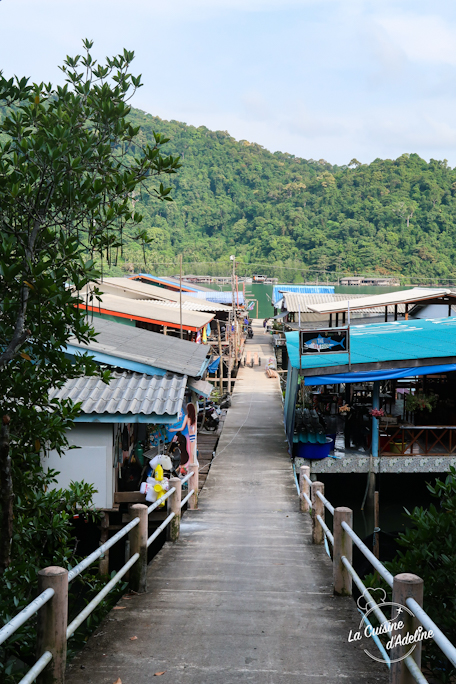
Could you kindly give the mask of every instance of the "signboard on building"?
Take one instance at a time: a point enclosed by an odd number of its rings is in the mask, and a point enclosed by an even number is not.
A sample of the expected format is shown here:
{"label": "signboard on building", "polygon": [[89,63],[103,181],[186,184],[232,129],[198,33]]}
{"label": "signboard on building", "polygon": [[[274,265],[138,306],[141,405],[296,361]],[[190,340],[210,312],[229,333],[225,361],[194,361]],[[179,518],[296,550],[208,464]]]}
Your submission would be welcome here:
{"label": "signboard on building", "polygon": [[349,328],[328,328],[317,330],[300,330],[300,351],[301,355],[317,353],[340,353],[349,351]]}

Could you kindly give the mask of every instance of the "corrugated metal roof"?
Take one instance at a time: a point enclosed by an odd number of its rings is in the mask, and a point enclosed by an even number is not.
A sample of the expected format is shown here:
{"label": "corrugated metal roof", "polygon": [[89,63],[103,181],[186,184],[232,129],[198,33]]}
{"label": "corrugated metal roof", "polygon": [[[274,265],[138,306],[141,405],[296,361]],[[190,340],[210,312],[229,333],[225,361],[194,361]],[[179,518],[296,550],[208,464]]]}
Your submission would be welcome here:
{"label": "corrugated metal roof", "polygon": [[101,353],[121,358],[161,369],[194,377],[199,377],[202,373],[207,362],[207,357],[210,347],[183,340],[177,337],[153,332],[94,317],[91,323],[97,333],[96,341],[83,345],[72,338],[69,343],[91,353]]}
{"label": "corrugated metal roof", "polygon": [[[94,299],[92,304],[88,304],[88,310],[92,310],[111,315],[120,314],[124,317],[164,325],[172,325],[179,328],[180,322],[180,313],[178,309],[173,308],[162,305],[157,305],[155,301],[149,300],[140,300],[122,297],[110,294],[102,294],[99,301]],[[206,325],[214,318],[214,314],[210,313],[182,311],[182,325],[187,329],[195,331],[199,330]]]}
{"label": "corrugated metal roof", "polygon": [[[322,293],[314,294],[300,294],[289,292],[283,293],[284,301],[284,308],[290,312],[312,313],[315,315],[323,315],[315,312],[314,307],[326,304],[331,305],[335,302],[347,302],[347,294]],[[351,312],[357,310],[357,302],[351,303],[355,300],[366,299],[366,296],[361,294],[350,295],[350,308]],[[365,313],[380,314],[384,313],[384,306],[382,307],[372,307],[365,309]],[[405,304],[398,304],[398,313],[405,313]],[[389,307],[390,312],[394,312],[394,305]]]}
{"label": "corrugated metal roof", "polygon": [[[201,291],[193,293],[193,297],[200,299],[198,300],[204,299],[210,302],[219,303],[232,304],[232,293],[231,289],[226,291]],[[235,304],[244,305],[244,296],[243,291],[239,291],[236,293],[235,291]]]}
{"label": "corrugated metal roof", "polygon": [[307,294],[318,293],[334,293],[334,286],[328,286],[320,285],[316,286],[304,285],[287,285],[283,284],[274,286],[273,290],[272,301],[275,306],[282,297],[282,293],[286,292],[303,293],[301,294],[309,293]]}
{"label": "corrugated metal roof", "polygon": [[163,376],[153,376],[126,371],[124,372],[113,372],[109,385],[105,384],[99,377],[85,377],[68,380],[62,388],[52,390],[49,398],[70,399],[74,402],[82,402],[81,410],[85,414],[135,415],[139,414],[160,416],[161,415],[174,415],[180,412],[184,397],[187,380],[186,376],[168,373]]}
{"label": "corrugated metal roof", "polygon": [[[169,302],[180,302],[180,295],[179,291],[170,290],[148,283],[144,283],[134,279],[118,277],[104,278],[102,282],[94,283],[90,283],[81,291],[84,293],[93,289],[95,285],[101,291],[107,294],[139,300],[141,299],[146,300]],[[195,292],[191,294],[183,291],[182,298],[182,302],[194,303],[196,305],[200,303],[199,294]],[[226,311],[225,307],[214,304],[211,310],[214,311],[219,310]]]}
{"label": "corrugated metal roof", "polygon": [[[196,302],[182,301],[182,310],[195,311],[212,312],[223,311],[227,312],[231,311],[231,307],[223,306],[223,305],[203,300]],[[165,305],[172,308],[180,308],[179,302],[160,302],[156,299],[155,304],[161,305]]]}
{"label": "corrugated metal roof", "polygon": [[[412,289],[376,295],[371,295],[363,297],[363,302],[358,298],[354,305],[351,304],[352,300],[350,296],[350,309],[356,309],[376,307],[384,307],[388,305],[414,303],[445,296],[446,295],[452,295],[451,290],[447,289],[413,288]],[[348,301],[346,294],[345,299],[341,302],[316,305],[311,305],[309,308],[317,313],[331,313],[347,311]]]}
{"label": "corrugated metal roof", "polygon": [[[352,328],[350,332],[351,365],[376,363],[381,362],[388,368],[387,361],[401,361],[440,358],[456,357],[456,317],[437,319],[427,319],[399,322],[392,322],[380,324],[358,325]],[[302,355],[301,360],[302,370],[348,365],[348,353],[317,353]],[[287,347],[290,360],[294,368],[299,368],[299,331],[286,333]]]}

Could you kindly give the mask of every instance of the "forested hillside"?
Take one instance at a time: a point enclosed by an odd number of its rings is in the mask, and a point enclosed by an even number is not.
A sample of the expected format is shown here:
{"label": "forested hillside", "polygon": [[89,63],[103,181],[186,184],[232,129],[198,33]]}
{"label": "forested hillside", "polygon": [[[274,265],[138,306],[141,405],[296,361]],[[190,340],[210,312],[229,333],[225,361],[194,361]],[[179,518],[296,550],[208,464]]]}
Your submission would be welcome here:
{"label": "forested hillside", "polygon": [[151,139],[153,129],[171,138],[166,151],[181,154],[183,166],[172,179],[174,203],[159,204],[145,194],[136,205],[144,214],[144,226],[149,228],[154,241],[147,257],[152,260],[176,262],[175,256],[181,252],[185,262],[226,260],[232,252],[248,263],[267,262],[292,266],[301,264],[324,271],[338,270],[432,276],[456,276],[456,172],[443,161],[424,162],[417,154],[404,154],[396,160],[376,160],[368,166],[353,160],[348,167],[333,166],[327,162],[301,159],[285,153],[270,153],[259,145],[245,141],[235,141],[228,133],[189,126],[175,121],[167,122],[134,109],[132,119],[141,126],[140,139]]}

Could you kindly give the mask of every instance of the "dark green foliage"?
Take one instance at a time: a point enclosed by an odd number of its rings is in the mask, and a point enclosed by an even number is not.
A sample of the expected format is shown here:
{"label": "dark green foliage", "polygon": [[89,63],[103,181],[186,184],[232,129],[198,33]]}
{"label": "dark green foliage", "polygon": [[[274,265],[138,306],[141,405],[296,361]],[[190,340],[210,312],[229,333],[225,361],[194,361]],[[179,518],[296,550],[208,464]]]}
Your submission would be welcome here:
{"label": "dark green foliage", "polygon": [[[82,559],[77,554],[77,543],[71,523],[73,516],[77,515],[89,522],[99,518],[90,503],[94,492],[93,486],[83,483],[72,483],[68,490],[46,490],[53,480],[53,473],[49,472],[40,479],[42,487],[31,490],[26,496],[18,495],[15,506],[14,563],[4,572],[0,585],[0,624],[9,620],[33,600],[37,594],[37,572],[50,564],[70,568]],[[36,616],[29,620],[8,640],[0,648],[0,681],[6,684],[18,682],[36,661]],[[96,575],[97,565],[96,564],[71,582],[69,592],[69,612],[71,620],[82,610],[84,606],[105,584],[105,580]],[[119,595],[118,591],[110,595],[90,617],[87,624],[81,626],[69,643],[69,655],[84,643],[89,632],[94,629],[108,608],[117,600]],[[119,584],[119,592],[126,586]]]}
{"label": "dark green foliage", "polygon": [[[157,131],[148,145],[142,145],[136,138],[139,131],[127,118],[130,112],[129,99],[140,86],[140,78],[130,74],[134,53],[126,51],[98,65],[91,55],[92,42],[84,41],[84,56],[67,57],[62,68],[66,85],[53,88],[51,84],[29,84],[26,78],[5,78],[0,71],[0,282],[0,420],[4,418],[0,446],[0,623],[7,621],[35,595],[37,571],[51,563],[66,567],[76,560],[71,518],[78,508],[83,513],[89,509],[93,489],[78,482],[68,491],[51,491],[52,477],[44,472],[41,461],[45,452],[54,449],[60,452],[68,446],[66,434],[79,412],[79,405],[67,401],[49,400],[49,389],[61,387],[68,378],[97,374],[109,383],[109,372],[99,369],[89,356],[67,359],[64,349],[72,337],[84,342],[96,336],[81,307],[84,302],[77,295],[87,282],[101,275],[94,263],[109,264],[123,247],[125,226],[129,226],[129,235],[142,245],[148,238],[139,228],[142,218],[132,199],[135,188],[147,180],[149,195],[168,204],[170,189],[152,179],[161,174],[175,174],[180,161],[160,151],[167,138]],[[9,669],[16,655],[33,663],[33,631],[29,624],[4,647]],[[87,581],[83,579],[74,582],[75,591]],[[94,586],[104,580],[90,580],[90,572],[87,576]]]}
{"label": "dark green foliage", "polygon": [[[239,258],[248,263],[275,263],[279,266],[311,268],[322,272],[353,271],[400,274],[442,279],[456,276],[456,172],[443,161],[432,160],[428,163],[415,154],[404,154],[396,160],[376,160],[367,166],[353,160],[348,167],[333,166],[325,161],[304,160],[281,152],[272,154],[259,145],[235,140],[226,132],[213,132],[202,126],[198,128],[174,121],[165,121],[132,109],[130,120],[141,129],[138,139],[144,142],[151,140],[153,130],[161,130],[170,140],[166,148],[169,153],[182,155],[183,167],[173,182],[173,205],[151,204],[147,195],[139,198],[137,204],[144,216],[143,223],[153,241],[146,255],[152,271],[154,262],[177,263],[176,256],[181,253],[187,262],[227,260],[234,250]],[[130,248],[125,255],[136,270],[142,268],[139,249]],[[291,269],[287,278],[294,280]]]}

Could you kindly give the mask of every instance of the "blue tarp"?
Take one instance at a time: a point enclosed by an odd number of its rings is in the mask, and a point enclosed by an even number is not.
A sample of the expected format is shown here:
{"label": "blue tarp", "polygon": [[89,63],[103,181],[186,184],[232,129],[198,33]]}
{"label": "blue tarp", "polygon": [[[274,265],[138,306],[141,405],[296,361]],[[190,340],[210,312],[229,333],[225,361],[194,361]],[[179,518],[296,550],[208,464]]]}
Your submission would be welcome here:
{"label": "blue tarp", "polygon": [[219,367],[220,363],[220,356],[213,361],[209,364],[208,369],[207,369],[209,373],[213,373],[217,371]]}
{"label": "blue tarp", "polygon": [[456,364],[441,364],[443,365],[424,366],[413,368],[407,368],[376,371],[365,371],[353,373],[347,373],[319,376],[305,377],[305,385],[309,386],[348,383],[357,383],[417,376],[456,371]]}
{"label": "blue tarp", "polygon": [[[456,357],[456,317],[414,320],[351,326],[350,331],[351,364],[354,366],[358,364],[381,363],[386,366],[389,361],[403,361],[403,366],[407,368],[407,361]],[[286,333],[287,350],[291,364],[294,368],[301,369],[304,376],[307,369],[327,369],[329,373],[333,366],[349,366],[348,352],[304,354],[299,360],[299,331]]]}

